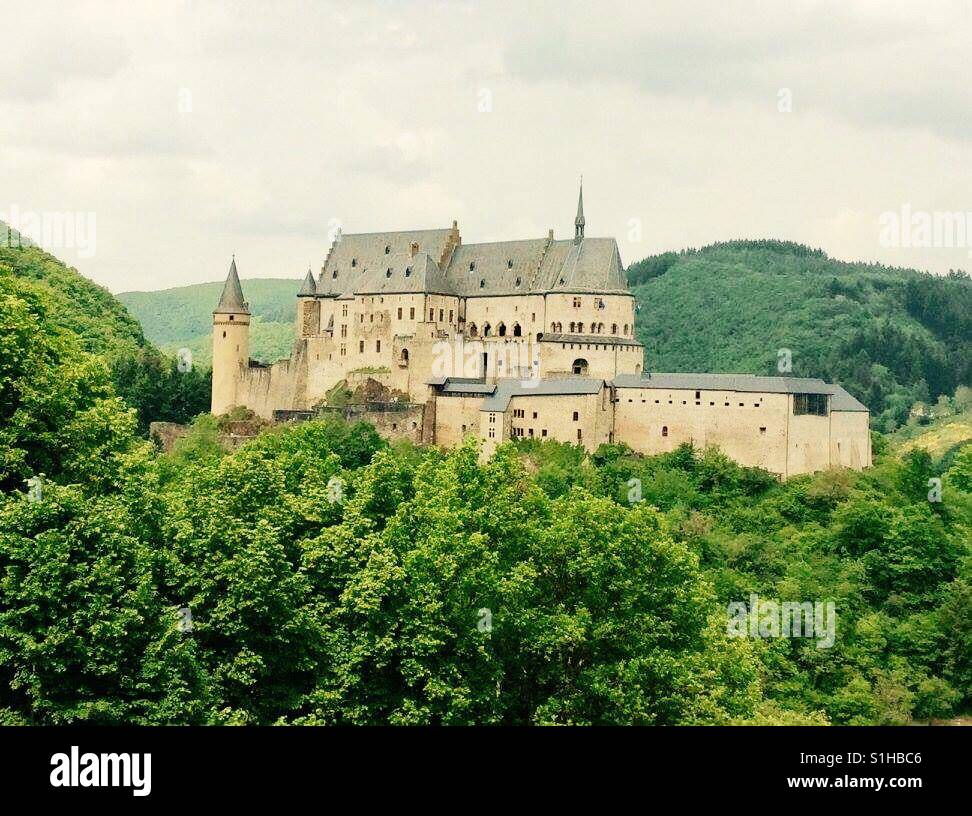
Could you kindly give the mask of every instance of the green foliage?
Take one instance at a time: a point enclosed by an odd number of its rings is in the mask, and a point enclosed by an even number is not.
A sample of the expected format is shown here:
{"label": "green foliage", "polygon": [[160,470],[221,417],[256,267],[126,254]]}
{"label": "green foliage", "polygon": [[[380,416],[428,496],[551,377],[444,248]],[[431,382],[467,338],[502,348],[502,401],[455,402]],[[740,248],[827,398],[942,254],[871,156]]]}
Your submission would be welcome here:
{"label": "green foliage", "polygon": [[869,407],[880,430],[892,430],[905,422],[915,401],[933,401],[972,381],[972,278],[958,271],[944,278],[875,264],[836,262],[821,251],[780,241],[735,241],[677,253],[667,253],[632,264],[627,271],[639,309],[636,321],[637,337],[645,344],[647,365],[651,370],[777,373],[778,349],[793,351],[793,376],[812,376],[840,382]]}

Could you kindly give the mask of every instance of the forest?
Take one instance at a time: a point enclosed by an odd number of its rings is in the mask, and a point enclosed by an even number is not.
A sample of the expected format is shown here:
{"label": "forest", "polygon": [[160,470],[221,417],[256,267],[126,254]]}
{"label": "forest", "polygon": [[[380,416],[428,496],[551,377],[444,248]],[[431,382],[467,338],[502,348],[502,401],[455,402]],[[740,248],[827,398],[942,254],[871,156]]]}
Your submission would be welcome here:
{"label": "forest", "polygon": [[[385,442],[369,424],[324,420],[275,427],[230,453],[217,446],[217,420],[205,413],[206,378],[188,381],[143,338],[137,324],[89,283],[82,286],[37,249],[0,250],[0,722],[7,724],[896,724],[967,715],[972,698],[972,446],[964,442],[935,457],[918,446],[902,454],[881,432],[874,433],[875,467],[865,472],[829,471],[780,483],[763,471],[739,467],[716,450],[682,449],[644,458],[619,445],[594,451],[551,442],[508,443],[484,462],[473,439],[452,450]],[[837,635],[830,649],[808,639],[733,637],[727,628],[727,606],[757,594],[763,600],[833,602]],[[168,454],[144,437],[145,420],[162,412],[193,419],[191,432]],[[932,311],[941,307],[918,293],[910,309]]]}

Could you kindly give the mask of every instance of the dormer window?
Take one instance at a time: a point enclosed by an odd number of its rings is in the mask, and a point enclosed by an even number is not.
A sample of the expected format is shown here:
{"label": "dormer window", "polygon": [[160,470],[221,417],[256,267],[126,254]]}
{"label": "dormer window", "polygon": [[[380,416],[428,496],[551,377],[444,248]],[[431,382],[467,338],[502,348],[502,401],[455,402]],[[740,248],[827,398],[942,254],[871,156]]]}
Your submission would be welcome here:
{"label": "dormer window", "polygon": [[389,267],[386,271],[386,278],[390,278],[392,274],[392,269],[390,268]]}
{"label": "dormer window", "polygon": [[391,249],[390,245],[386,245],[384,251],[386,255],[389,254],[390,254],[390,249]]}

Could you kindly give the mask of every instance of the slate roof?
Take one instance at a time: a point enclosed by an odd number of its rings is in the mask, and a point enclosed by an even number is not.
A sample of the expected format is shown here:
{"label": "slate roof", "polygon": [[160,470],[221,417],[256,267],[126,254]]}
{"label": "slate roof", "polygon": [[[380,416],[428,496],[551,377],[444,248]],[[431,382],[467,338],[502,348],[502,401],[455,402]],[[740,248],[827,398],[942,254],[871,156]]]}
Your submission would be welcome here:
{"label": "slate roof", "polygon": [[746,392],[827,394],[832,396],[831,411],[868,411],[866,407],[839,385],[829,384],[818,378],[806,378],[763,376],[742,374],[678,373],[652,373],[643,375],[618,375],[613,381],[614,386],[620,388],[727,391]]}
{"label": "slate roof", "polygon": [[552,396],[598,394],[604,386],[604,380],[575,377],[576,378],[540,379],[501,379],[497,381],[495,393],[483,400],[480,411],[501,412],[506,410],[511,399],[516,396]]}
{"label": "slate roof", "polygon": [[240,313],[249,314],[248,305],[244,299],[234,256],[218,304],[213,314]]}
{"label": "slate roof", "polygon": [[[449,229],[355,234],[343,234],[334,243],[322,269],[316,289],[319,296],[344,297],[362,294],[429,292],[467,297],[556,292],[627,293],[627,283],[616,241],[612,238],[586,238],[578,242],[546,238],[462,245],[457,228]],[[412,243],[419,245],[416,254],[412,255]]]}

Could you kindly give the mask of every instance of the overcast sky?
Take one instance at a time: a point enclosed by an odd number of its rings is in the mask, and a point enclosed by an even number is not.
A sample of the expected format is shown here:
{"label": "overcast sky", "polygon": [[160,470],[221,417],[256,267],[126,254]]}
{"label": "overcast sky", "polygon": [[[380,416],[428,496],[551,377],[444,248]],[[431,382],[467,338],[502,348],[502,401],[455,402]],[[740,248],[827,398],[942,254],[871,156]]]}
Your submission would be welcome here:
{"label": "overcast sky", "polygon": [[960,247],[894,247],[881,234],[883,212],[972,212],[972,5],[962,2],[728,2],[558,3],[230,3],[27,3],[3,10],[5,34],[0,63],[0,219],[12,212],[43,217],[68,212],[96,218],[96,244],[51,249],[110,290],[153,289],[223,278],[234,251],[242,277],[301,277],[310,262],[318,271],[336,224],[346,232],[447,227],[457,218],[465,242],[572,235],[578,176],[584,174],[587,235],[617,237],[625,264],[653,253],[741,237],[774,237],[809,243],[843,259],[877,260],[935,271],[972,267],[968,237]]}

